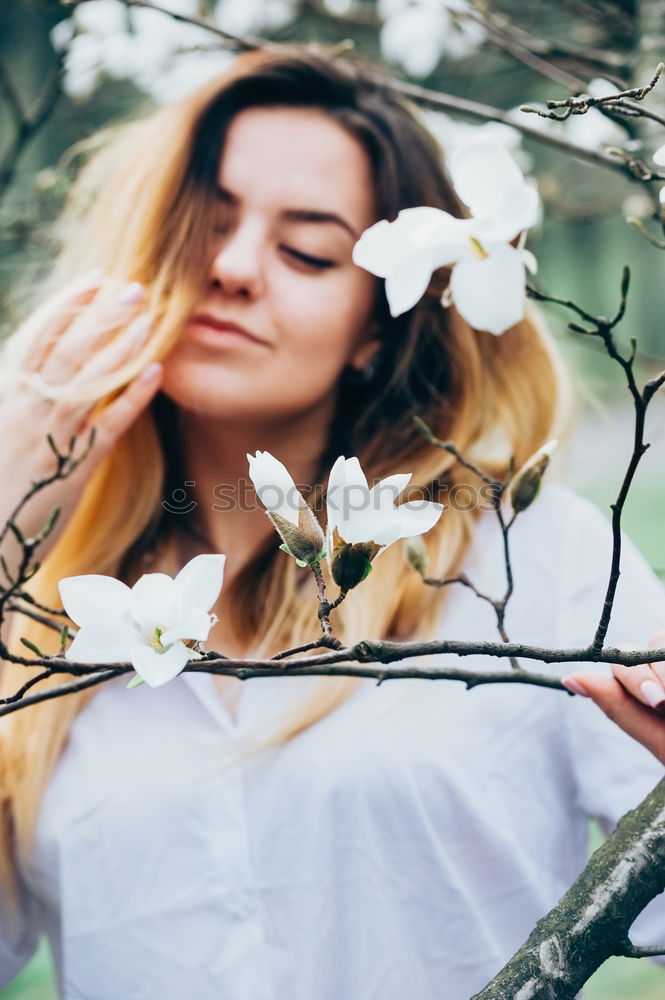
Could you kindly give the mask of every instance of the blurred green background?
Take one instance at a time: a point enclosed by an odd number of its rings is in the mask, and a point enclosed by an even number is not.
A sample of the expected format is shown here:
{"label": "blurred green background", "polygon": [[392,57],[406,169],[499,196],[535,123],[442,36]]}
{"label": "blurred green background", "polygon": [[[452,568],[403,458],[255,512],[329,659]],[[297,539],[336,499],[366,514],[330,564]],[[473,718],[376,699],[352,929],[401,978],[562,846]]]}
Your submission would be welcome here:
{"label": "blurred green background", "polygon": [[[630,263],[633,279],[626,318],[618,334],[625,347],[633,336],[638,339],[640,379],[649,378],[662,368],[665,356],[663,254],[624,221],[627,215],[641,215],[654,234],[660,232],[642,186],[529,141],[522,143],[522,161],[537,177],[545,208],[544,220],[528,243],[539,259],[538,287],[550,294],[573,299],[590,311],[612,314],[618,305],[621,268]],[[494,29],[494,43],[457,60],[445,55],[420,84],[505,109],[567,95],[570,90],[535,71],[533,61],[506,50],[505,35],[537,50],[534,39],[547,43],[552,64],[586,80],[612,72],[631,83],[647,81],[664,49],[665,20],[659,3],[564,1],[551,3],[507,2],[475,5],[505,32]],[[83,100],[61,95],[50,118],[22,151],[13,176],[0,200],[0,334],[10,331],[22,316],[29,291],[44,273],[58,246],[52,225],[74,167],[68,149],[102,125],[129,117],[152,101],[133,82],[102,74],[97,88]],[[577,404],[576,427],[565,453],[557,459],[558,476],[608,511],[615,496],[631,449],[632,407],[620,372],[594,342],[567,331],[565,310],[548,306],[545,315],[574,372]],[[48,32],[69,15],[72,5],[53,0],[5,0],[0,6],[0,67],[8,74],[25,108],[30,108],[57,65]],[[649,417],[647,438],[653,443],[644,460],[625,511],[625,526],[657,573],[665,575],[664,505],[665,398],[655,398]],[[271,30],[268,14],[261,33],[274,38],[336,42],[351,37],[359,50],[378,58],[381,53],[374,0],[329,3],[291,0],[292,17]],[[600,970],[585,989],[589,1000],[659,1000],[665,996],[665,971],[645,962],[613,960]],[[46,1000],[55,996],[47,948],[43,947],[23,974],[0,995],[3,999]],[[645,156],[665,140],[665,128],[630,119],[620,144]],[[0,89],[0,177],[15,134],[6,93]],[[663,114],[665,103],[657,88],[647,106]],[[582,55],[557,54],[557,40],[574,45]],[[213,3],[201,0],[200,14],[211,14]],[[591,846],[598,843],[598,833],[591,830]],[[232,0],[217,0],[217,8]]]}

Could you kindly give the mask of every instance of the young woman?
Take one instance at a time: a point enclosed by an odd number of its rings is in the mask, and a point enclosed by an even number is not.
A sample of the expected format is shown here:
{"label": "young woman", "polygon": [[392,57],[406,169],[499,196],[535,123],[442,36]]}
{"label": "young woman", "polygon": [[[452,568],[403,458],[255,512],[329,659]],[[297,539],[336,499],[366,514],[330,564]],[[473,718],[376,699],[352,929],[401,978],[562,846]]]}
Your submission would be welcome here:
{"label": "young woman", "polygon": [[[355,63],[298,47],[240,57],[228,74],[180,103],[115,131],[91,161],[73,194],[65,252],[53,275],[58,290],[18,332],[11,351],[18,372],[2,398],[4,514],[52,464],[46,433],[61,443],[95,425],[97,443],[76,475],[34,499],[21,522],[25,532],[37,531],[56,502],[63,510],[59,536],[50,540],[31,590],[44,604],[57,605],[60,578],[104,572],[131,583],[148,570],[174,572],[196,553],[226,553],[225,581],[208,646],[231,656],[268,655],[316,637],[318,627],[312,575],[285,556],[247,481],[247,452],[271,451],[301,484],[323,487],[337,455],[357,455],[369,479],[411,471],[413,489],[449,506],[427,539],[431,575],[468,574],[482,591],[499,595],[506,586],[501,541],[475,481],[449,454],[430,447],[414,426],[414,415],[498,477],[548,440],[560,417],[563,381],[558,360],[544,329],[531,316],[499,338],[470,328],[433,288],[406,316],[390,318],[381,283],[352,263],[352,248],[365,228],[410,206],[431,205],[461,214],[433,141],[412,109]],[[585,700],[524,685],[481,686],[472,691],[447,683],[280,677],[249,682],[186,672],[164,687],[126,689],[126,679],[7,715],[2,730],[3,862],[0,983],[11,980],[47,932],[63,997],[334,1000],[466,999],[489,980],[583,867],[589,814],[609,827],[656,783],[661,767]],[[601,515],[563,490],[550,488],[519,518],[512,535],[516,588],[505,623],[511,637],[556,647],[587,643],[599,615],[609,560],[609,533]],[[464,588],[427,589],[394,545],[333,615],[334,632],[345,642],[369,636],[495,639],[492,609]],[[635,551],[628,546],[611,639],[642,642],[665,622],[664,593]],[[663,940],[663,907],[643,916],[643,940]],[[26,618],[13,629],[50,649],[52,636]],[[5,692],[25,680],[25,668],[4,665]],[[479,657],[467,662],[484,671],[497,664]]]}

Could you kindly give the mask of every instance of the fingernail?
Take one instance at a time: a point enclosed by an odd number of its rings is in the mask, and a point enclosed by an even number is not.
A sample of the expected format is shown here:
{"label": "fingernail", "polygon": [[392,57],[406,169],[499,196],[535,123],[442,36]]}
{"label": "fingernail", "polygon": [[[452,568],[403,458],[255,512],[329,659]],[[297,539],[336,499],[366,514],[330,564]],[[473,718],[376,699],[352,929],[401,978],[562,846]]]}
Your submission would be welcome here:
{"label": "fingernail", "polygon": [[128,305],[140,302],[144,297],[144,290],[142,286],[139,282],[134,282],[124,287],[117,297],[117,302],[122,305]]}
{"label": "fingernail", "polygon": [[150,314],[146,313],[138,317],[127,326],[127,334],[132,342],[139,343],[144,340],[152,325],[153,318]]}
{"label": "fingernail", "polygon": [[572,678],[566,677],[561,680],[562,685],[570,692],[583,697],[590,697],[590,695],[586,688],[576,680]]}
{"label": "fingernail", "polygon": [[154,381],[162,372],[162,365],[158,362],[151,362],[144,370],[139,377],[139,381],[143,383]]}
{"label": "fingernail", "polygon": [[647,703],[653,708],[657,708],[665,704],[665,690],[659,684],[652,680],[645,680],[640,685],[640,692]]}

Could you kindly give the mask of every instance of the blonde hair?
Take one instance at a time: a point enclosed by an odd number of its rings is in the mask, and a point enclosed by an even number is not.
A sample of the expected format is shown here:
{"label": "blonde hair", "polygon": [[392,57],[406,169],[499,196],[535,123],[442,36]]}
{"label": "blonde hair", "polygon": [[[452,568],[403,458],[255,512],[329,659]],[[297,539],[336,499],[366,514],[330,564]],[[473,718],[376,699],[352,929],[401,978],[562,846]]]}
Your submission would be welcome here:
{"label": "blonde hair", "polygon": [[[438,148],[414,111],[354,60],[331,58],[310,48],[290,46],[240,57],[229,72],[184,100],[107,134],[74,186],[64,221],[65,249],[54,272],[55,282],[80,271],[83,261],[123,280],[138,280],[148,288],[158,324],[144,351],[98,391],[102,406],[152,359],[164,357],[175,343],[207,274],[209,197],[228,123],[244,107],[266,105],[313,106],[334,117],[363,144],[374,166],[378,216],[392,218],[402,208],[423,203],[462,213],[443,171]],[[511,459],[518,466],[550,437],[561,412],[562,369],[545,330],[533,313],[500,338],[472,330],[453,310],[441,310],[435,289],[408,315],[392,320],[379,290],[375,315],[382,331],[381,367],[373,386],[361,390],[343,381],[328,454],[322,461],[322,482],[330,454],[357,454],[369,479],[411,470],[414,493],[445,501],[445,492],[465,484],[477,491],[479,484],[446,452],[430,447],[414,426],[413,415],[419,414],[440,438],[451,440],[496,478],[506,477]],[[93,572],[131,577],[142,553],[159,546],[165,562],[173,561],[173,530],[159,504],[175,460],[167,446],[159,407],[154,407],[135,423],[91,478],[67,526],[29,587],[34,597],[47,606],[58,606],[58,581],[66,576]],[[43,794],[72,722],[98,689],[92,689],[25,708],[3,719],[0,790],[5,822],[0,848],[0,868],[10,870],[12,851],[28,851]],[[309,580],[275,547],[261,555],[238,582],[233,595],[239,635],[252,640],[259,655],[297,645],[317,635],[315,603],[305,598]],[[443,591],[424,587],[395,545],[381,556],[376,570],[335,613],[335,633],[346,643],[363,637],[432,635],[440,613]],[[427,538],[431,575],[448,576],[458,569],[473,534],[478,510],[464,511],[452,504]],[[357,686],[354,678],[320,678],[308,696],[272,732],[271,743],[288,740],[336,708]],[[13,629],[44,649],[53,649],[53,633],[33,621],[20,620]],[[27,679],[26,667],[3,665],[2,692],[14,691]],[[243,600],[251,587],[253,601]]]}

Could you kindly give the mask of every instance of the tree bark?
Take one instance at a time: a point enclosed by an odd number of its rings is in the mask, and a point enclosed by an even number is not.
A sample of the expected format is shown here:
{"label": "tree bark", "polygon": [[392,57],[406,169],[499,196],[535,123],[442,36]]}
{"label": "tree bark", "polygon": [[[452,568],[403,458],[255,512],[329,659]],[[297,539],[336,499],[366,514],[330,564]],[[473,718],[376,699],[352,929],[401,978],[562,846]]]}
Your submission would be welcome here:
{"label": "tree bark", "polygon": [[[524,944],[490,983],[470,1000],[572,1000],[595,971],[611,956],[639,952],[630,944],[629,931],[636,917],[653,898],[665,890],[665,777],[637,808],[622,818],[614,832],[594,854],[580,876],[556,906],[538,922]],[[665,954],[665,928],[662,947]]]}

